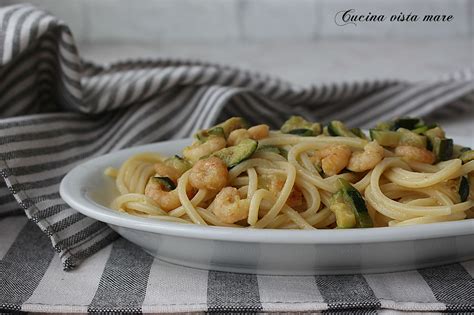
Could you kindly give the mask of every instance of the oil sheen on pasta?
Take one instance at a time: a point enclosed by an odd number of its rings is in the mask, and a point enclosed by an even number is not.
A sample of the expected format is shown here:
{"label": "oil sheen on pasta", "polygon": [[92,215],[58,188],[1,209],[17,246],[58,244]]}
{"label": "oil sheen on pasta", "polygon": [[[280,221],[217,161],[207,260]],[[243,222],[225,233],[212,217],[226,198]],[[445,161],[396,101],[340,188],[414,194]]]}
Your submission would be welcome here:
{"label": "oil sheen on pasta", "polygon": [[291,116],[278,131],[270,131],[267,125],[248,126],[244,119],[236,117],[196,134],[193,144],[183,149],[182,155],[166,157],[156,153],[146,152],[132,156],[117,169],[111,167],[105,170],[105,174],[114,178],[120,195],[112,202],[111,208],[134,215],[166,221],[241,228],[301,229],[382,227],[421,224],[474,218],[474,151],[452,143],[439,125],[429,125],[416,118],[402,118],[380,123],[370,130],[370,137],[357,128],[350,129],[339,121],[332,121],[326,126],[306,120],[298,116]]}

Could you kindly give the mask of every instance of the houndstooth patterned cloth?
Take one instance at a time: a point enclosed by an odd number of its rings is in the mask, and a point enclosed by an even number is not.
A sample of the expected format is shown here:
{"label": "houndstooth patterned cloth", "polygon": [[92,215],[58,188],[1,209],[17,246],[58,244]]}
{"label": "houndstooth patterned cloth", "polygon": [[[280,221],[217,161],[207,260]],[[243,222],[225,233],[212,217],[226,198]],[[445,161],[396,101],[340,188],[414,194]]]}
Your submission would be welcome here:
{"label": "houndstooth patterned cloth", "polygon": [[[59,196],[58,189],[62,177],[73,167],[86,159],[123,148],[173,138],[182,138],[229,116],[239,115],[248,118],[251,123],[264,122],[276,127],[290,115],[296,113],[323,122],[336,118],[346,121],[349,125],[366,126],[394,116],[459,115],[473,107],[474,77],[472,68],[431,82],[413,83],[388,80],[303,87],[275,78],[226,66],[186,60],[139,60],[100,66],[81,60],[68,27],[60,20],[32,6],[18,5],[0,8],[0,139],[0,209],[0,305],[3,310],[84,312],[107,311],[155,312],[238,310],[242,311],[311,310],[375,310],[386,309],[435,311],[454,310],[474,311],[473,262],[403,273],[380,275],[297,277],[255,276],[193,270],[161,263],[122,239],[110,245],[118,237],[107,225],[84,216],[68,206]],[[79,268],[63,274],[61,268],[72,270],[85,259],[98,251]],[[27,213],[28,222],[20,213]]]}

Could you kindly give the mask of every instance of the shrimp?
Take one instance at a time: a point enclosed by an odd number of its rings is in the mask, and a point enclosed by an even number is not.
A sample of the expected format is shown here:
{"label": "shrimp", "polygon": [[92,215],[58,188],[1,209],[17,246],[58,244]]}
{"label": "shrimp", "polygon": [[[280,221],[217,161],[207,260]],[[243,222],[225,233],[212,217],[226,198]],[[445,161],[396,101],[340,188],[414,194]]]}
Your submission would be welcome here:
{"label": "shrimp", "polygon": [[248,130],[241,128],[243,129],[237,129],[232,131],[229,135],[228,140],[227,138],[227,143],[229,146],[233,146],[236,145],[242,141],[250,138],[250,135]]}
{"label": "shrimp", "polygon": [[149,197],[155,201],[164,211],[169,211],[178,207],[181,205],[177,191],[178,190],[164,191],[160,183],[152,180],[150,180],[147,185],[145,189],[145,195]]}
{"label": "shrimp", "polygon": [[321,157],[319,153],[318,152],[320,151],[314,151],[312,152],[308,152],[309,154],[308,153],[309,160],[315,165],[319,165],[320,167],[321,161]]}
{"label": "shrimp", "polygon": [[[276,175],[265,175],[261,177],[262,186],[268,190],[276,196],[280,194],[286,180],[284,177]],[[298,207],[303,205],[304,201],[303,195],[300,189],[296,186],[294,186],[286,202],[287,205],[293,208]]]}
{"label": "shrimp", "polygon": [[207,156],[214,152],[226,147],[226,140],[222,137],[210,137],[206,142],[202,143],[198,142],[194,143],[190,146],[186,147],[183,151],[183,156],[187,159],[194,163],[204,156]]}
{"label": "shrimp", "polygon": [[200,189],[215,190],[219,190],[226,186],[228,179],[228,172],[226,164],[218,157],[210,157],[205,159],[198,161],[192,168],[189,175],[189,181],[190,185],[196,188]]}
{"label": "shrimp", "polygon": [[154,169],[156,173],[156,175],[154,176],[168,177],[174,181],[176,183],[179,177],[182,175],[181,172],[176,169],[161,162],[159,162],[154,164]]}
{"label": "shrimp", "polygon": [[383,147],[379,145],[376,141],[372,141],[364,146],[364,151],[358,151],[353,153],[349,161],[348,169],[354,172],[361,172],[369,170],[374,168],[384,157],[384,151]]}
{"label": "shrimp", "polygon": [[259,124],[261,125],[254,126],[248,129],[248,133],[251,139],[258,140],[268,137],[269,133],[269,126],[265,124]]}
{"label": "shrimp", "polygon": [[400,156],[406,159],[417,161],[423,163],[432,164],[434,163],[436,158],[435,157],[434,153],[426,149],[410,146],[399,146],[395,148],[395,155]]}
{"label": "shrimp", "polygon": [[294,186],[286,202],[287,205],[293,208],[297,208],[303,206],[304,202],[303,194],[299,188],[295,186]]}
{"label": "shrimp", "polygon": [[331,176],[338,174],[342,170],[346,167],[348,163],[352,153],[350,148],[346,145],[331,145],[315,153],[313,160],[321,159],[322,169],[326,175]]}
{"label": "shrimp", "polygon": [[222,222],[227,223],[234,223],[241,220],[247,218],[250,204],[250,199],[241,199],[241,198],[237,189],[233,187],[225,187],[218,193],[209,208]]}
{"label": "shrimp", "polygon": [[242,129],[244,128],[234,130],[230,133],[226,143],[230,146],[236,145],[242,141],[246,139],[250,139],[259,140],[268,137],[269,133],[269,126],[265,124],[254,126],[248,129]]}

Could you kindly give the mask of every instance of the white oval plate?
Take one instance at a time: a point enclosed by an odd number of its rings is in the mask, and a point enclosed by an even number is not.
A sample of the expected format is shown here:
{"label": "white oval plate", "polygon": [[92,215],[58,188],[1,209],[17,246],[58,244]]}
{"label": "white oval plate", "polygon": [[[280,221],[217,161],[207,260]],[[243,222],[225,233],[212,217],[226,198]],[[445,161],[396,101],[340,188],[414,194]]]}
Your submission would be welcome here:
{"label": "white oval plate", "polygon": [[[240,229],[220,227],[206,227],[188,224],[166,222],[134,216],[112,210],[107,207],[118,193],[113,180],[102,173],[109,166],[118,167],[131,155],[141,152],[157,152],[166,155],[171,155],[181,152],[182,148],[190,143],[191,139],[184,139],[140,146],[112,153],[92,159],[76,167],[65,176],[60,185],[60,196],[72,207],[85,215],[106,223],[123,237],[136,244],[157,258],[171,263],[204,269],[248,273],[290,275],[337,274],[387,272],[412,269],[474,259],[474,220],[467,220],[414,226],[366,229],[328,230],[305,231],[301,230],[274,230]],[[455,142],[473,146],[473,140],[466,137],[457,137]]]}

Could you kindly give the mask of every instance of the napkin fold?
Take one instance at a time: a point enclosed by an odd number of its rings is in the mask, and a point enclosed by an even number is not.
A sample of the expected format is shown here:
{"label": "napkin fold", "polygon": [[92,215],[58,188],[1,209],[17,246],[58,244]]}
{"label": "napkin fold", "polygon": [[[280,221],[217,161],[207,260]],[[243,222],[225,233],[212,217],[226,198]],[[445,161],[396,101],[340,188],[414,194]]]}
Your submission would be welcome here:
{"label": "napkin fold", "polygon": [[118,236],[105,224],[84,216],[68,206],[60,197],[58,190],[61,179],[71,168],[89,158],[128,147],[169,139],[183,138],[230,116],[244,116],[252,124],[265,123],[277,128],[290,114],[299,114],[309,119],[324,122],[334,119],[343,120],[352,126],[367,126],[397,116],[425,116],[435,112],[445,115],[458,115],[471,107],[474,88],[474,71],[470,68],[434,81],[414,83],[394,80],[378,80],[302,87],[274,77],[226,66],[198,61],[169,59],[135,60],[103,65],[82,61],[69,28],[64,22],[33,6],[25,4],[0,8],[0,139],[0,173],[3,180],[0,184],[0,217],[24,212],[50,239],[66,270],[73,269],[83,260],[115,240]]}

